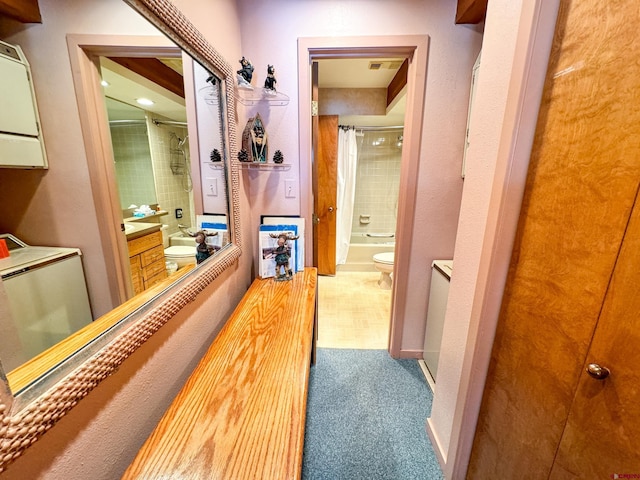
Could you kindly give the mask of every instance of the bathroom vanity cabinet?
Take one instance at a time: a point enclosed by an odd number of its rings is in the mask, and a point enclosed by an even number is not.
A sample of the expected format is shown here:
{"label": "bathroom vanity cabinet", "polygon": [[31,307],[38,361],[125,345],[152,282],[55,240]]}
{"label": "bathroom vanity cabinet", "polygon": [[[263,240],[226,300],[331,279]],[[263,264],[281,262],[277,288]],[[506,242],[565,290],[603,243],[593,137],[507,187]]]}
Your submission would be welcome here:
{"label": "bathroom vanity cabinet", "polygon": [[127,241],[128,246],[132,279],[135,294],[138,294],[167,277],[165,262],[163,241],[161,231],[157,231]]}

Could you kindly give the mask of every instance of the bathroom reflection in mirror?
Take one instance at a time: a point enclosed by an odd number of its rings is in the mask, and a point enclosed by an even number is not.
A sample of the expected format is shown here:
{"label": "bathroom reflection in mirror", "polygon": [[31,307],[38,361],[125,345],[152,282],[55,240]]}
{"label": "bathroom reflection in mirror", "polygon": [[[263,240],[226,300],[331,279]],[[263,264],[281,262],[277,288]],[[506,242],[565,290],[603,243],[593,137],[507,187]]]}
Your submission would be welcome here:
{"label": "bathroom reflection in mirror", "polygon": [[[134,294],[138,294],[158,282],[184,268],[191,268],[196,264],[196,232],[205,229],[211,252],[216,252],[229,242],[227,212],[226,176],[221,154],[224,150],[220,95],[220,79],[197,64],[187,61],[187,68],[193,67],[194,88],[185,88],[183,77],[184,66],[181,58],[148,58],[100,57],[100,64],[109,121],[120,206],[128,245],[134,245],[134,241],[153,233],[145,224],[160,224],[166,272],[162,268],[161,258],[151,266],[151,275],[147,273],[146,265],[131,263],[131,278]],[[196,132],[207,132],[194,138],[199,141],[196,152],[212,152],[193,167],[186,106],[187,102],[193,104],[198,122]],[[194,194],[194,170],[202,192],[202,205],[196,205]],[[147,73],[145,78],[134,70]],[[143,107],[131,105],[134,101]]]}
{"label": "bathroom reflection in mirror", "polygon": [[[40,0],[43,23],[30,25],[0,21],[0,40],[23,47],[30,64],[49,161],[48,171],[8,169],[2,171],[3,186],[0,190],[0,233],[11,232],[31,244],[80,248],[91,308],[90,323],[28,362],[0,372],[0,472],[71,409],[163,325],[236,262],[241,254],[238,164],[230,160],[237,156],[234,69],[169,0],[128,0],[124,2],[92,0],[74,3],[74,9],[59,8],[58,0]],[[127,237],[151,227],[156,238],[162,238],[162,222],[149,222],[165,217],[156,213],[139,217],[147,211],[125,212],[119,198],[110,128],[100,66],[100,58],[169,59],[181,61],[187,129],[174,132],[185,151],[191,173],[193,212],[209,228],[222,230],[222,244],[217,253],[196,267],[180,269],[135,296],[132,286],[131,259]],[[177,121],[146,106],[144,110],[147,133],[168,128],[153,122]],[[160,196],[163,189],[155,175],[156,207],[175,217],[187,207],[177,207],[172,212]],[[9,317],[6,291],[0,281],[0,320]],[[156,266],[166,272],[162,239],[154,251]],[[154,89],[160,80],[152,73],[135,72]],[[170,147],[167,143],[163,165],[171,168]],[[0,350],[0,365],[4,365],[7,352]],[[0,343],[7,338],[0,324]],[[161,140],[172,139],[170,129]],[[134,106],[132,98],[123,102]],[[153,202],[139,198],[136,202]]]}
{"label": "bathroom reflection in mirror", "polygon": [[[72,223],[64,227],[72,239],[51,245],[80,248],[91,312],[83,321],[57,331],[28,332],[29,336],[42,335],[42,346],[35,355],[19,351],[19,341],[7,343],[8,335],[0,335],[0,377],[6,376],[8,388],[27,402],[80,364],[100,344],[114,338],[118,331],[114,326],[196,270],[196,249],[195,232],[203,228],[208,231],[214,253],[199,269],[215,259],[232,241],[229,186],[228,147],[225,137],[231,121],[225,110],[225,74],[205,68],[156,29],[156,37],[108,36],[105,45],[100,44],[102,36],[96,36],[96,45],[82,47],[89,73],[79,77],[79,68],[71,68],[75,86],[91,81],[91,66],[98,65],[99,94],[91,101],[86,98],[73,99],[63,106],[46,96],[40,99],[39,106],[45,117],[48,109],[57,108],[62,118],[65,111],[80,111],[85,148],[93,138],[103,136],[110,145],[94,155],[86,148],[94,199],[98,198],[96,212],[103,249],[97,255],[76,239],[87,235],[82,228],[74,233]],[[73,20],[71,15],[61,11],[34,29],[6,39],[23,45],[30,62],[36,91],[47,91],[37,84],[49,70],[47,54],[36,54],[73,37],[65,34]],[[45,246],[50,236],[38,242],[37,223],[21,232],[25,243]],[[56,177],[62,161],[56,158],[55,139],[51,144],[49,177]],[[12,222],[5,218],[1,229],[11,232],[18,230],[23,218]],[[82,144],[82,138],[68,136],[66,147],[73,148],[73,141]],[[92,350],[78,354],[88,342],[93,345]],[[0,304],[6,297],[5,289],[0,289]],[[53,127],[45,122],[49,140]],[[25,319],[15,318],[12,324],[22,324]],[[0,323],[0,333],[9,331]],[[145,105],[139,104],[144,98],[151,101]],[[17,179],[27,177],[16,171]],[[145,27],[148,35],[154,27]],[[67,180],[60,188],[67,188]]]}
{"label": "bathroom reflection in mirror", "polygon": [[[220,95],[220,79],[192,61],[183,62],[181,58],[161,57],[152,58],[100,57],[101,74],[108,114],[117,184],[125,234],[129,245],[149,231],[140,229],[146,224],[160,224],[167,273],[162,270],[161,263],[154,267],[153,275],[145,274],[144,265],[140,271],[135,263],[131,263],[133,290],[136,295],[176,271],[196,264],[196,231],[206,230],[212,252],[217,251],[228,243],[226,179],[221,154],[224,150]],[[200,152],[211,152],[200,164],[192,162],[191,144],[187,119],[187,104],[193,105],[197,120],[196,146],[195,157]],[[193,88],[186,87],[183,79],[185,66],[193,69]],[[200,183],[195,190],[203,192],[201,205],[197,205],[194,196],[194,171]]]}

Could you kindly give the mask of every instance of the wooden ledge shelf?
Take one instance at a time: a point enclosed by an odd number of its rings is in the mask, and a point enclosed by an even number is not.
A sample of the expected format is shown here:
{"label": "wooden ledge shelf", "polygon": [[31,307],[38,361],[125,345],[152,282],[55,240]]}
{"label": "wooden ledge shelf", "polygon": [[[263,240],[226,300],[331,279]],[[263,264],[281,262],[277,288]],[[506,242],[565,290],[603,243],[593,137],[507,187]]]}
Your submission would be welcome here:
{"label": "wooden ledge shelf", "polygon": [[125,473],[122,479],[179,478],[234,479],[296,479],[301,477],[307,391],[311,359],[314,352],[317,272],[315,268],[307,268],[289,281],[277,282],[272,279],[255,280],[182,389]]}

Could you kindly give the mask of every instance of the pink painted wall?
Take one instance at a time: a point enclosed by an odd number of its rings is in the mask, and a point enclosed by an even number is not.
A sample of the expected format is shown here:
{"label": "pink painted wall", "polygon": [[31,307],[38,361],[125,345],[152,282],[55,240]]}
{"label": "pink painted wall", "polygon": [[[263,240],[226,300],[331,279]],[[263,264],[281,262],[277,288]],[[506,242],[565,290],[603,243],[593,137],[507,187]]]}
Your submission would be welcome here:
{"label": "pink painted wall", "polygon": [[[199,295],[197,299],[178,314],[121,366],[119,370],[97,387],[68,414],[0,475],[1,479],[108,480],[119,478],[174,397],[243,294],[250,282],[251,259],[245,253],[240,261]],[[77,111],[62,106],[75,101],[65,38],[65,33],[155,34],[125,3],[113,0],[39,0],[44,24],[21,26],[0,20],[0,38],[6,39],[9,34],[27,44],[38,36],[38,31],[60,23],[59,39],[46,50],[34,51],[32,56],[40,65],[34,73],[50,165],[46,172],[0,170],[0,226],[10,225],[16,233],[33,235],[34,243],[75,245],[98,254],[100,246],[84,151]],[[189,0],[176,2],[226,58],[234,59],[240,55],[240,28],[234,1]],[[241,190],[241,210],[248,213],[247,194]],[[6,192],[16,193],[8,204]],[[243,227],[243,237],[248,238],[248,230]],[[52,124],[59,129],[52,134]]]}
{"label": "pink painted wall", "polygon": [[278,90],[287,94],[291,100],[287,107],[253,107],[243,110],[246,117],[258,111],[266,121],[271,145],[284,153],[285,160],[294,163],[290,172],[249,173],[249,187],[252,209],[252,229],[257,229],[260,213],[300,214],[300,198],[289,199],[284,197],[284,178],[297,178],[300,182],[303,205],[312,192],[306,191],[304,180],[299,178],[301,170],[298,158],[298,100],[297,78],[299,66],[296,62],[298,37],[309,37],[426,34],[430,36],[429,57],[417,197],[415,201],[415,228],[411,251],[411,269],[406,273],[411,287],[407,299],[407,310],[402,337],[402,356],[418,356],[422,349],[430,278],[430,264],[433,259],[453,257],[454,247],[463,182],[460,176],[472,67],[479,50],[482,36],[480,26],[454,25],[456,0],[442,1],[399,0],[392,3],[373,1],[347,2],[334,0],[295,2],[280,0],[239,0],[243,53],[255,65],[255,85],[262,85],[267,64],[275,64]]}

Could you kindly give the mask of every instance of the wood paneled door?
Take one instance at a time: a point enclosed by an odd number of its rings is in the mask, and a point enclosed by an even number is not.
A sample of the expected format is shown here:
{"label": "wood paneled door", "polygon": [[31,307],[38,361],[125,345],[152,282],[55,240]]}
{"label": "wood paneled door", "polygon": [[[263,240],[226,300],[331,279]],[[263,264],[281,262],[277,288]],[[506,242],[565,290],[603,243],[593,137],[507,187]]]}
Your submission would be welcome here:
{"label": "wood paneled door", "polygon": [[336,275],[336,257],[337,183],[338,133],[338,115],[320,115],[318,119],[318,141],[315,153],[317,173],[317,194],[314,201],[314,207],[317,220],[316,228],[317,236],[314,246],[317,252],[317,266],[319,275]]}
{"label": "wood paneled door", "polygon": [[[570,479],[615,478],[615,474],[640,474],[640,316],[640,206],[637,199],[640,182],[640,72],[636,34],[640,11],[636,0],[611,2],[561,0],[560,8],[533,149],[525,193],[467,477],[480,480],[493,478]],[[587,373],[588,364],[598,364],[611,370],[609,377],[597,379],[595,366]]]}
{"label": "wood paneled door", "polygon": [[[550,479],[580,478],[615,478],[615,474],[631,474],[640,479],[640,392],[640,319],[640,203],[636,196],[636,202],[598,322],[579,382],[578,387],[562,437],[551,474]],[[598,367],[605,369],[598,380]]]}

